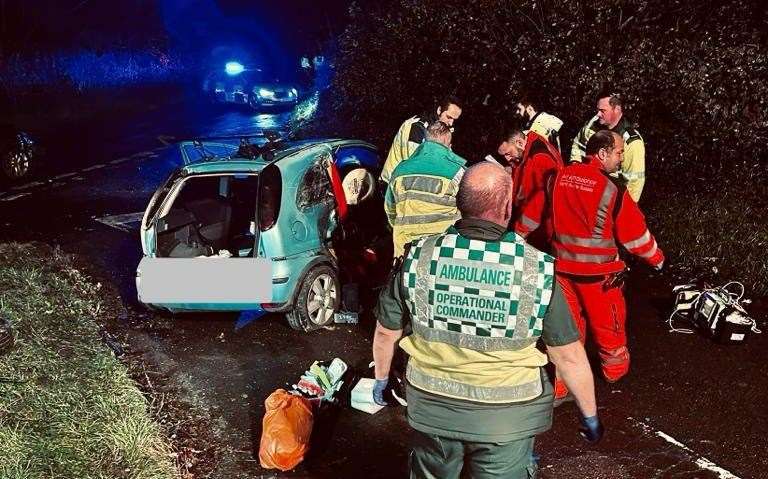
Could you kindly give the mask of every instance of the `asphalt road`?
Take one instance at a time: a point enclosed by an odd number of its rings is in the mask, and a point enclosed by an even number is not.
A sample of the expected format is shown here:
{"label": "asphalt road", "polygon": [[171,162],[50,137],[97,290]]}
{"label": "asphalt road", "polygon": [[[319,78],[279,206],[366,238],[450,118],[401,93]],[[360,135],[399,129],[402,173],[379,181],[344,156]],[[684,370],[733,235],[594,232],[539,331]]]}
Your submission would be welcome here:
{"label": "asphalt road", "polygon": [[[137,221],[153,191],[181,161],[171,143],[176,137],[246,133],[283,125],[290,113],[256,114],[246,110],[207,110],[196,103],[155,103],[143,114],[105,119],[60,131],[61,150],[48,159],[56,159],[27,184],[0,187],[0,240],[43,241],[80,255],[102,281],[109,281],[119,290],[130,317],[116,318],[115,327],[129,329],[137,350],[154,368],[179,384],[182,399],[210,415],[211,430],[221,443],[220,461],[210,477],[273,477],[276,473],[260,469],[257,458],[264,399],[276,388],[295,382],[314,360],[337,357],[362,370],[369,361],[373,321],[368,315],[357,325],[343,325],[309,334],[291,330],[280,315],[270,315],[237,329],[237,315],[218,314],[171,317],[146,313],[135,303],[134,272],[141,255]],[[557,409],[552,430],[537,440],[543,478],[768,478],[768,448],[764,437],[768,430],[764,401],[768,388],[768,350],[764,336],[755,335],[742,346],[720,346],[699,335],[669,334],[665,321],[671,304],[666,279],[637,268],[629,285],[629,325],[632,373],[614,386],[597,380],[600,414],[608,430],[604,442],[593,448],[581,443],[576,433],[576,409],[572,402]],[[405,477],[409,431],[402,408],[388,408],[373,416],[349,409],[327,410],[318,420],[311,456],[293,472],[276,474],[280,477],[335,478],[376,478]],[[766,303],[759,301],[749,306],[763,327]],[[138,321],[148,327],[127,328]]]}

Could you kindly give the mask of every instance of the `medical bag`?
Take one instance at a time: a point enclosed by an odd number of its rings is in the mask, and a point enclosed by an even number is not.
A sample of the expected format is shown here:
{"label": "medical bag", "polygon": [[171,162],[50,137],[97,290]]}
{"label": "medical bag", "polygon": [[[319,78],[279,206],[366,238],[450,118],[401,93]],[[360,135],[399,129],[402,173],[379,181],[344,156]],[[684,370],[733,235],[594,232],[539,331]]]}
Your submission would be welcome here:
{"label": "medical bag", "polygon": [[[714,340],[720,343],[742,343],[748,338],[751,332],[758,333],[762,332],[756,327],[756,321],[749,316],[740,303],[744,293],[744,286],[737,282],[730,282],[723,286],[715,288],[708,287],[698,288],[692,284],[676,286],[673,290],[675,294],[675,306],[668,322],[672,332],[693,332],[689,330],[675,328],[672,323],[675,316],[681,316],[688,319],[697,327]],[[738,294],[733,291],[733,286],[738,286],[742,289]]]}

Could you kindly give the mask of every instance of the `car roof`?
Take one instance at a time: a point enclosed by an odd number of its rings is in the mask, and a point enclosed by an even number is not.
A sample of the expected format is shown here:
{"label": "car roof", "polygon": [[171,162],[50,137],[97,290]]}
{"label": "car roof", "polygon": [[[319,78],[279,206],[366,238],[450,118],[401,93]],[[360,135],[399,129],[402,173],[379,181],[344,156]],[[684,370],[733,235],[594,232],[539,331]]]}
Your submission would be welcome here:
{"label": "car roof", "polygon": [[358,140],[328,139],[312,139],[306,140],[287,142],[285,146],[275,152],[275,159],[269,162],[262,159],[226,158],[207,160],[201,160],[184,166],[185,174],[199,174],[223,172],[260,172],[267,164],[274,163],[283,171],[293,168],[296,162],[302,162],[307,154],[318,154],[325,149],[333,150],[342,146],[362,146],[374,148],[371,144]]}
{"label": "car roof", "polygon": [[187,174],[199,174],[225,172],[257,172],[264,168],[268,163],[262,160],[256,160],[239,159],[235,160],[225,160],[203,161],[198,162],[185,166],[184,169]]}

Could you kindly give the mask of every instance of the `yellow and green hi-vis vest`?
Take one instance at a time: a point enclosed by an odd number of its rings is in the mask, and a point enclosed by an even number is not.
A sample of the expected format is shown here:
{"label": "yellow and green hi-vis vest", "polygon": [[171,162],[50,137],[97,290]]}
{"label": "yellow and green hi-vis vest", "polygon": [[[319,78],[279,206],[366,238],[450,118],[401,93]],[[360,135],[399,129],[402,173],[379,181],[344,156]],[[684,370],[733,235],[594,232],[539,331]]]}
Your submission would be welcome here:
{"label": "yellow and green hi-vis vest", "polygon": [[540,368],[547,363],[547,357],[534,346],[542,332],[543,320],[552,296],[554,277],[554,258],[534,248],[513,232],[508,232],[498,241],[484,241],[465,238],[452,226],[445,234],[426,237],[415,243],[408,253],[403,264],[403,294],[412,319],[413,334],[401,341],[401,346],[410,356],[406,375],[410,383],[420,389],[440,395],[484,403],[505,403],[526,401],[540,396],[543,391]]}

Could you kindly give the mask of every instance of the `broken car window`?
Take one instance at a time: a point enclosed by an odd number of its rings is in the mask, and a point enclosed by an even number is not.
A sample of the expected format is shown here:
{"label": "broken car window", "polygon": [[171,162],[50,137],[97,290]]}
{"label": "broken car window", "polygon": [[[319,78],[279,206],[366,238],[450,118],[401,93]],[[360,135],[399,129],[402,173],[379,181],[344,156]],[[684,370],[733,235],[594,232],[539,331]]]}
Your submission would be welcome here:
{"label": "broken car window", "polygon": [[320,158],[307,170],[298,190],[297,199],[297,206],[302,209],[324,202],[332,200],[331,191],[331,185],[321,159]]}

